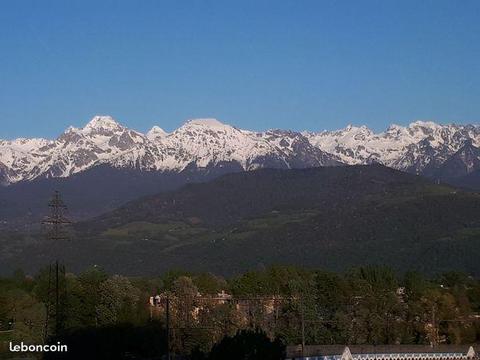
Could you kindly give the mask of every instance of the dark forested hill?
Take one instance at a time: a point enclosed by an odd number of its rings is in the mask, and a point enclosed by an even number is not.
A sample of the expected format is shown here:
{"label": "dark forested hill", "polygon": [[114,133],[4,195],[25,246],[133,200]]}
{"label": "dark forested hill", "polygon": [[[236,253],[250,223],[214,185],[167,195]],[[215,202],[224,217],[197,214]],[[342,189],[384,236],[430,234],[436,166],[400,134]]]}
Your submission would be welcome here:
{"label": "dark forested hill", "polygon": [[50,244],[40,241],[25,247],[21,252],[9,251],[8,266],[25,265],[32,269],[42,264],[48,251],[61,253],[69,267],[75,270],[93,264],[103,265],[110,271],[131,274],[152,274],[173,268],[192,270],[206,270],[224,274],[229,274],[274,263],[294,264],[340,270],[358,265],[371,264],[387,264],[398,270],[416,269],[431,273],[455,268],[480,275],[480,266],[477,260],[480,255],[480,195],[463,191],[447,186],[433,184],[420,177],[400,172],[378,165],[293,170],[264,170],[225,175],[208,183],[187,185],[176,191],[146,197],[130,202],[114,211],[87,222],[77,223],[72,232],[72,240],[67,243]]}
{"label": "dark forested hill", "polygon": [[378,165],[370,166],[355,166],[332,168],[313,168],[289,171],[270,169],[233,174],[229,174],[205,184],[190,184],[176,191],[146,197],[129,203],[116,210],[79,226],[89,230],[105,229],[136,221],[146,221],[154,223],[162,223],[170,220],[193,221],[198,225],[210,226],[232,224],[242,219],[254,217],[274,211],[293,212],[311,209],[327,209],[342,204],[346,205],[355,204],[369,195],[376,195],[380,198],[384,197],[423,194],[426,190],[435,189],[449,192],[442,187],[434,187],[425,179]]}
{"label": "dark forested hill", "polygon": [[86,219],[114,209],[127,202],[142,196],[176,189],[188,183],[207,181],[226,173],[240,171],[229,163],[220,168],[210,168],[200,169],[188,168],[179,173],[173,172],[142,171],[138,169],[129,169],[115,168],[107,165],[99,166],[65,178],[39,178],[32,181],[27,181],[5,186],[0,186],[0,230],[24,229],[33,227],[37,227],[42,218],[48,213],[48,203],[54,191],[57,190],[61,192],[69,207],[71,217],[76,220]]}

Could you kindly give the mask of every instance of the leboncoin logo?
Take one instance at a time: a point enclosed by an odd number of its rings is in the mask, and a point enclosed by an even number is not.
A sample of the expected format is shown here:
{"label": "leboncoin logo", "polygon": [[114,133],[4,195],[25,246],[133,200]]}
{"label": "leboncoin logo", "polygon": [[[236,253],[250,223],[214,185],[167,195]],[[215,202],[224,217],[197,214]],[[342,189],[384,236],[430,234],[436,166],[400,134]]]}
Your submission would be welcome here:
{"label": "leboncoin logo", "polygon": [[64,344],[63,345],[59,342],[56,344],[47,344],[41,345],[29,344],[25,344],[22,342],[19,344],[13,344],[11,341],[9,344],[9,350],[12,352],[68,352],[68,346]]}

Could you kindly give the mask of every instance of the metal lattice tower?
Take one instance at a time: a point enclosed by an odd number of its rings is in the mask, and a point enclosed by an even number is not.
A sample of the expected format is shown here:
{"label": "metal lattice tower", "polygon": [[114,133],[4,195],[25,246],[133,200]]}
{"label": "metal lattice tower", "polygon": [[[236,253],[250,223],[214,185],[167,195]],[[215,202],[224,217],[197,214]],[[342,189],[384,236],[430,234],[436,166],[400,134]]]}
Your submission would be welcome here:
{"label": "metal lattice tower", "polygon": [[48,205],[50,209],[50,215],[43,220],[42,224],[50,227],[49,231],[47,235],[48,240],[54,241],[63,240],[67,240],[68,237],[65,231],[65,226],[72,223],[65,215],[67,208],[62,199],[59,191],[55,191],[53,196]]}
{"label": "metal lattice tower", "polygon": [[[48,289],[46,305],[46,315],[44,335],[45,339],[51,334],[58,335],[64,327],[65,319],[65,306],[64,302],[66,294],[65,266],[60,263],[57,252],[55,262],[49,265],[48,278]],[[72,223],[65,215],[67,208],[63,201],[59,192],[55,191],[53,196],[48,205],[50,209],[50,215],[45,218],[41,223],[48,228],[47,233],[47,240],[51,242],[51,246],[55,248],[55,242],[68,240],[68,235],[64,227]]]}

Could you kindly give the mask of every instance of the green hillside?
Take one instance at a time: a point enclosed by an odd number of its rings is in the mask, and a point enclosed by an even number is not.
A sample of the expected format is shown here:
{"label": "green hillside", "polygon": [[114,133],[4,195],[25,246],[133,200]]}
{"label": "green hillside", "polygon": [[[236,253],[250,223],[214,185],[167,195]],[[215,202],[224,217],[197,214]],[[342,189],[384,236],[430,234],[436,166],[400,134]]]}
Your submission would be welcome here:
{"label": "green hillside", "polygon": [[480,254],[480,195],[441,185],[435,185],[422,178],[375,165],[297,170],[264,170],[248,173],[231,174],[205,184],[188,185],[178,191],[142,198],[91,221],[77,224],[74,229],[73,238],[69,243],[50,247],[39,256],[42,243],[26,248],[17,259],[28,258],[29,267],[39,266],[46,253],[61,253],[72,270],[99,263],[111,271],[131,274],[153,274],[172,268],[209,271],[227,275],[254,268],[262,268],[271,264],[292,264],[340,270],[359,265],[372,264],[388,265],[399,271],[414,269],[429,273],[457,269],[480,275],[480,266],[477,260]]}

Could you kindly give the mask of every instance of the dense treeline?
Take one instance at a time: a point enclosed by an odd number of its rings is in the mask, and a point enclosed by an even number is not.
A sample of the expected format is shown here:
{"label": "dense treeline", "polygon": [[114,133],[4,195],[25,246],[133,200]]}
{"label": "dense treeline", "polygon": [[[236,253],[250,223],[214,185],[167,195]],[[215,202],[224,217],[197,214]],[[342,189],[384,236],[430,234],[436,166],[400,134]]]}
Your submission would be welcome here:
{"label": "dense treeline", "polygon": [[[461,273],[449,272],[430,280],[418,273],[409,272],[398,278],[389,268],[373,267],[357,268],[342,274],[291,267],[274,266],[267,269],[249,272],[237,277],[226,279],[207,273],[195,274],[175,270],[153,278],[131,278],[107,274],[99,268],[91,268],[77,275],[67,273],[60,283],[61,292],[60,307],[61,327],[55,327],[52,319],[47,319],[46,305],[51,297],[51,279],[48,268],[31,278],[18,271],[11,277],[0,279],[0,342],[19,341],[38,344],[44,341],[62,341],[81,351],[98,352],[96,356],[106,358],[114,351],[118,358],[131,353],[138,358],[154,358],[166,352],[167,344],[165,308],[149,306],[149,296],[160,294],[170,299],[169,307],[170,326],[169,345],[172,352],[196,359],[221,358],[221,353],[247,342],[251,348],[256,346],[281,355],[283,345],[305,344],[393,344],[472,343],[480,339],[480,282]],[[215,301],[221,292],[228,295],[228,301]],[[86,342],[97,345],[86,348],[81,345]]]}

